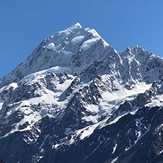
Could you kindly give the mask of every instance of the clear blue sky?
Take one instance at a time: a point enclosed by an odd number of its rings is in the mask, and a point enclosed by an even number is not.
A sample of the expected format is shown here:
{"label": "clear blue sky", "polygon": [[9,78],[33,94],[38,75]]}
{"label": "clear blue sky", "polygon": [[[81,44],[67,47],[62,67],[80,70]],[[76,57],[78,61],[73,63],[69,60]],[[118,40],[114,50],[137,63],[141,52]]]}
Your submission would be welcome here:
{"label": "clear blue sky", "polygon": [[1,60],[0,67],[0,77],[1,77],[13,70],[17,65],[25,60],[32,52],[41,41],[57,31],[62,30],[78,22],[84,27],[88,27],[93,28],[111,45],[118,51],[120,52],[124,50],[129,46],[141,45],[145,49],[155,54],[163,57],[163,0],[79,0],[81,1],[75,0],[1,0],[0,7],[0,56]]}

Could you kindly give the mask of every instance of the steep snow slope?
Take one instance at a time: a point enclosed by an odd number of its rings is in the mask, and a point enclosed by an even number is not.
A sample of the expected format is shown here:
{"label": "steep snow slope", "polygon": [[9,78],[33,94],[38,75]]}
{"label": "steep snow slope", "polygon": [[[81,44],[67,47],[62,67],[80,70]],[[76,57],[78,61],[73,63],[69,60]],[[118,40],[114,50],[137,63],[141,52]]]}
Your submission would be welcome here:
{"label": "steep snow slope", "polygon": [[[124,52],[120,54],[102,39],[94,29],[84,28],[78,23],[65,30],[55,33],[49,38],[43,41],[26,60],[17,67],[8,75],[1,79],[0,90],[0,154],[6,161],[16,163],[34,163],[38,162],[45,163],[57,162],[62,163],[68,162],[75,163],[86,163],[95,162],[99,163],[114,162],[124,162],[125,159],[132,162],[134,157],[138,156],[137,162],[152,162],[156,155],[160,158],[163,147],[161,144],[154,146],[152,140],[156,140],[156,144],[162,139],[157,135],[161,133],[162,119],[157,115],[162,114],[163,87],[162,83],[163,65],[163,60],[138,46],[127,48]],[[137,150],[147,147],[148,158],[138,155]],[[145,137],[150,138],[149,142],[145,140]],[[143,147],[141,143],[146,143]],[[129,158],[125,155],[130,154]],[[149,151],[153,151],[152,155]],[[153,133],[158,133],[151,135]]]}

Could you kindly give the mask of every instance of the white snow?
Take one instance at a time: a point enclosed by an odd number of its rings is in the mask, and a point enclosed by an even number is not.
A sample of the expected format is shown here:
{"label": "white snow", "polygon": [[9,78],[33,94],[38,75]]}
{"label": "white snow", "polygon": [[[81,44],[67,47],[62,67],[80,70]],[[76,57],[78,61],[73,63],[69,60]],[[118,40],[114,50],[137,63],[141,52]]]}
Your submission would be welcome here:
{"label": "white snow", "polygon": [[97,37],[101,37],[97,32],[95,29],[86,28],[85,30],[92,34],[93,36]]}
{"label": "white snow", "polygon": [[98,107],[100,106],[93,104],[91,104],[84,107],[89,111],[93,113],[98,113],[99,112],[99,108]]}
{"label": "white snow", "polygon": [[117,144],[115,144],[113,148],[112,154],[115,153],[115,152],[117,148]]}
{"label": "white snow", "polygon": [[74,37],[71,41],[72,44],[75,45],[83,41],[84,40],[84,36],[76,36],[78,37]]}
{"label": "white snow", "polygon": [[85,30],[92,34],[93,36],[101,38],[105,46],[109,46],[109,45],[106,41],[102,39],[100,35],[99,35],[95,29],[86,28]]}
{"label": "white snow", "polygon": [[113,120],[108,124],[110,125],[116,123],[117,121],[129,113],[124,113],[126,114],[123,114],[119,116],[118,116]]}
{"label": "white snow", "polygon": [[100,39],[98,38],[94,38],[90,39],[86,41],[81,45],[80,50],[86,51],[87,50],[95,44],[96,44],[96,42]]}
{"label": "white snow", "polygon": [[22,83],[26,82],[30,83],[29,82],[33,83],[37,81],[38,81],[38,79],[47,75],[47,74],[51,74],[52,73],[57,74],[61,72],[65,72],[69,73],[70,69],[67,67],[62,67],[57,66],[50,68],[40,71],[39,71],[35,73],[33,73],[24,77],[24,78],[19,81]]}
{"label": "white snow", "polygon": [[0,111],[2,108],[3,103],[0,103]]}
{"label": "white snow", "polygon": [[90,116],[86,116],[82,118],[83,121],[97,123],[98,121],[98,115],[88,115]]}
{"label": "white snow", "polygon": [[143,82],[139,83],[137,83],[134,87],[133,89],[129,90],[125,89],[124,86],[119,85],[119,90],[111,93],[109,92],[103,92],[102,96],[105,101],[109,101],[113,100],[126,98],[126,97],[135,95],[141,93],[143,93],[151,87],[151,84],[147,84]]}
{"label": "white snow", "polygon": [[[58,84],[57,87],[58,90],[63,92],[65,89],[69,87],[72,81],[72,79],[69,79],[67,80],[63,83],[62,84]],[[73,79],[75,78],[73,77],[72,77]]]}
{"label": "white snow", "polygon": [[81,27],[80,23],[77,23],[68,28],[64,30],[57,32],[60,34],[64,34],[64,36],[69,37],[72,31],[78,30],[82,29],[82,25]]}
{"label": "white snow", "polygon": [[163,153],[163,150],[161,150],[159,154],[159,155]]}
{"label": "white snow", "polygon": [[0,93],[5,90],[7,90],[11,88],[11,86],[14,90],[15,89],[18,87],[17,83],[12,83],[10,84],[5,86],[1,88],[0,89]]}
{"label": "white snow", "polygon": [[[56,91],[52,91],[48,89],[46,89],[43,84],[41,90],[39,90],[39,89],[35,91],[36,93],[41,95],[41,97],[36,97],[14,103],[9,104],[8,106],[13,106],[13,108],[12,109],[8,111],[6,116],[8,117],[17,111],[21,112],[25,116],[17,123],[13,125],[15,125],[11,131],[5,135],[3,136],[5,137],[18,131],[20,132],[24,131],[31,130],[32,126],[36,123],[43,117],[45,116],[45,115],[50,117],[57,116],[58,112],[61,112],[62,109],[65,108],[68,102],[68,99],[64,100],[66,101],[61,101],[59,100],[59,96],[68,88],[75,76],[69,75],[70,79],[64,80],[66,81],[61,84],[60,84],[57,77],[56,76],[55,87]],[[52,73],[60,72],[60,68],[55,68],[50,69],[41,71],[27,76],[21,80],[21,83],[27,84],[31,85],[31,84],[39,82],[41,85],[40,79],[44,79],[45,78],[47,74]],[[28,123],[27,127],[25,127],[20,129],[20,128],[24,123]],[[36,110],[32,107],[30,106],[39,106],[41,107],[37,110]],[[0,103],[0,108],[1,110],[1,105],[4,103]],[[16,83],[15,86],[17,86]]]}
{"label": "white snow", "polygon": [[82,27],[80,23],[78,21],[77,23],[73,25],[69,28],[67,29],[81,29]]}
{"label": "white snow", "polygon": [[81,140],[83,140],[85,138],[90,136],[96,128],[98,125],[96,124],[91,126],[90,126],[80,130],[78,130],[76,134],[79,135]]}
{"label": "white snow", "polygon": [[56,50],[55,44],[53,42],[47,45],[47,49],[52,50],[56,51],[54,50]]}
{"label": "white snow", "polygon": [[[111,112],[117,109],[117,108],[127,100],[129,101],[134,99],[139,93],[143,93],[148,89],[150,88],[151,84],[145,84],[143,81],[142,83],[138,83],[135,86],[132,90],[128,90],[124,88],[125,87],[119,85],[119,90],[111,93],[108,91],[103,92],[102,95],[102,99],[104,100],[101,100],[99,105],[98,106],[99,112],[100,110],[99,108],[102,108],[102,111],[109,116],[109,115],[113,113]],[[136,113],[137,109],[138,108],[135,108],[129,112],[127,112],[123,114],[119,115],[109,123],[110,125],[117,122],[118,120],[124,116],[129,113],[134,115]]]}
{"label": "white snow", "polygon": [[[102,54],[105,50],[105,44],[104,40],[100,37],[94,29],[90,30],[92,29],[87,30],[84,28],[78,23],[76,23],[76,24],[70,27],[65,30],[58,32],[52,35],[41,43],[27,60],[21,64],[12,72],[3,78],[2,84],[5,80],[10,82],[21,79],[26,76],[33,73],[52,67],[68,67],[70,71],[71,69],[71,74],[80,73],[92,64],[93,61],[97,60],[101,60],[101,56],[105,56],[109,54],[108,53]],[[89,49],[92,45],[96,44],[96,43],[99,39],[99,46],[96,46],[93,53],[91,55],[96,57],[91,57],[88,61],[89,55],[90,53],[86,52],[85,50]],[[82,54],[78,56],[79,58],[80,64],[79,68],[75,61],[72,61],[72,56],[74,56],[77,54]],[[81,46],[80,42],[82,43],[83,41],[83,44]],[[84,43],[83,39],[85,40]],[[20,72],[22,73],[17,73]]]}
{"label": "white snow", "polygon": [[125,151],[127,151],[132,147],[127,147],[126,146]]}
{"label": "white snow", "polygon": [[163,95],[158,95],[154,97],[150,102],[145,105],[147,107],[154,107],[159,106],[157,107],[163,106]]}
{"label": "white snow", "polygon": [[161,101],[157,99],[153,99],[151,102],[146,104],[145,106],[148,107],[153,107],[157,106],[160,107],[158,106],[163,106],[163,103],[159,102]]}
{"label": "white snow", "polygon": [[2,108],[2,106],[5,100],[7,100],[10,96],[10,89],[14,90],[18,87],[17,84],[18,83],[12,83],[10,84],[5,86],[1,88],[0,89],[0,111]]}
{"label": "white snow", "polygon": [[118,157],[117,157],[110,162],[112,163],[116,163],[116,162],[118,159]]}
{"label": "white snow", "polygon": [[[18,106],[20,107],[15,108],[15,110],[13,110],[9,112],[8,112],[7,116],[8,116],[17,110],[18,110],[24,113],[24,117],[17,123],[15,125],[13,129],[5,135],[2,137],[6,137],[10,134],[14,134],[13,133],[18,131],[20,132],[24,131],[31,130],[32,126],[42,118],[38,112],[34,111],[29,107],[29,103],[25,102],[27,103],[23,102],[25,103],[22,103]],[[27,127],[20,129],[20,128],[24,123],[28,123]]]}
{"label": "white snow", "polygon": [[[92,125],[88,127],[86,127],[82,129],[80,129],[71,134],[71,139],[69,140],[64,141],[60,143],[53,145],[53,148],[58,148],[58,147],[63,145],[64,144],[69,145],[73,144],[76,140],[78,138],[80,138],[82,140],[85,138],[90,136],[94,131],[98,125],[99,124],[94,124],[96,125]],[[71,132],[71,129],[68,128],[67,130],[66,128],[66,133],[67,131],[68,130],[68,132]]]}

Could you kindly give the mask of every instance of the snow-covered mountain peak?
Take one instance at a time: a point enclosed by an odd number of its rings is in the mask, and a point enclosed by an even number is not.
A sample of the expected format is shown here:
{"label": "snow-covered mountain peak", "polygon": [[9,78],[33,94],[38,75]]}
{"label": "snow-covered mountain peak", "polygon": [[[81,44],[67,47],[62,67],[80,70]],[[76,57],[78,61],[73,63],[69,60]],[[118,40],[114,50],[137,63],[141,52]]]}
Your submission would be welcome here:
{"label": "snow-covered mountain peak", "polygon": [[53,34],[51,37],[55,37],[58,33],[61,37],[61,35],[66,36],[68,36],[72,34],[76,34],[75,35],[79,32],[85,31],[84,30],[84,28],[79,24],[81,23],[77,23],[71,26],[66,29],[65,29]]}
{"label": "snow-covered mountain peak", "polygon": [[127,58],[131,61],[132,60],[138,60],[136,61],[140,63],[138,64],[143,64],[143,63],[148,61],[149,60],[153,60],[155,58],[159,58],[159,57],[149,52],[141,47],[137,45],[138,46],[132,47],[128,47],[125,51],[121,53],[121,57],[123,58]]}
{"label": "snow-covered mountain peak", "polygon": [[71,26],[70,29],[78,29],[76,28],[80,29],[83,27],[81,25],[78,21],[77,23]]}
{"label": "snow-covered mountain peak", "polygon": [[1,82],[0,87],[8,83],[15,82],[21,79],[25,76],[35,72],[57,66],[65,68],[69,68],[69,72],[71,71],[72,74],[76,73],[78,74],[88,67],[96,61],[102,60],[110,53],[115,53],[114,49],[107,44],[94,29],[84,28],[78,23],[62,31],[55,33],[41,43],[28,58],[26,61],[21,64],[12,72],[3,78]]}
{"label": "snow-covered mountain peak", "polygon": [[148,83],[151,83],[157,80],[162,76],[163,72],[162,68],[163,66],[163,59],[145,50],[142,47],[138,46],[134,46],[136,47],[131,47],[127,48],[124,52],[123,51],[120,55],[123,61],[123,65],[125,65],[126,73],[125,71],[126,77],[128,73],[130,77],[135,80],[144,81]]}
{"label": "snow-covered mountain peak", "polygon": [[145,50],[140,46],[137,45],[133,47],[128,47],[123,53],[122,51],[122,55],[128,56],[135,55],[141,55],[139,54],[145,52]]}

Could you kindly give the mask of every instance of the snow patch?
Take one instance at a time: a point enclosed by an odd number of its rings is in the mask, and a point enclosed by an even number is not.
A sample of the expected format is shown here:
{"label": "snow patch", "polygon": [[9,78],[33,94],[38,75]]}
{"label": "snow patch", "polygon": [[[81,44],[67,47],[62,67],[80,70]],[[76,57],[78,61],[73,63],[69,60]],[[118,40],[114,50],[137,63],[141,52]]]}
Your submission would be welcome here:
{"label": "snow patch", "polygon": [[113,148],[112,154],[115,153],[115,152],[117,148],[117,144],[115,144]]}
{"label": "snow patch", "polygon": [[141,82],[141,83],[136,84],[134,88],[130,90],[125,89],[124,86],[119,85],[119,89],[118,87],[119,90],[111,93],[109,92],[103,92],[102,94],[102,98],[106,101],[111,101],[113,100],[126,98],[126,97],[135,95],[141,93],[143,93],[151,87],[151,84],[146,84],[145,82]]}
{"label": "snow patch", "polygon": [[96,125],[91,125],[93,126],[88,126],[90,127],[83,129],[85,130],[82,129],[77,131],[77,135],[80,135],[80,139],[83,140],[85,138],[90,136],[96,128],[98,126]]}
{"label": "snow patch", "polygon": [[12,83],[8,85],[1,88],[0,87],[0,92],[2,92],[2,91],[10,89],[12,87],[14,89],[15,89],[19,86],[18,85],[17,83]]}
{"label": "snow patch", "polygon": [[54,50],[55,52],[56,49],[55,44],[53,42],[49,44],[45,47],[50,50]]}
{"label": "snow patch", "polygon": [[76,36],[78,37],[74,37],[71,41],[72,44],[75,45],[83,41],[84,40],[84,36]]}
{"label": "snow patch", "polygon": [[3,103],[0,103],[0,111],[2,109]]}
{"label": "snow patch", "polygon": [[85,108],[91,112],[94,113],[98,113],[99,109],[98,110],[98,105],[90,104],[91,105],[87,105]]}
{"label": "snow patch", "polygon": [[154,107],[158,106],[159,107],[163,106],[163,95],[157,95],[156,97],[155,95],[155,99],[154,97],[151,102],[148,103],[144,106],[149,107]]}
{"label": "snow patch", "polygon": [[117,121],[129,113],[124,113],[126,114],[123,114],[117,117],[108,124],[110,125],[116,123]]}
{"label": "snow patch", "polygon": [[81,29],[82,27],[78,21],[76,24],[72,25],[69,29]]}
{"label": "snow patch", "polygon": [[117,157],[110,162],[112,163],[116,163],[116,162],[118,159],[118,157]]}
{"label": "snow patch", "polygon": [[92,34],[93,36],[97,37],[101,37],[97,32],[95,29],[86,28],[85,30]]}
{"label": "snow patch", "polygon": [[85,30],[92,34],[94,36],[102,39],[102,42],[103,42],[105,46],[109,46],[109,45],[106,41],[101,38],[101,37],[97,32],[95,29],[86,28]]}
{"label": "snow patch", "polygon": [[98,38],[94,38],[90,39],[86,41],[81,45],[80,50],[85,51],[86,51],[95,44],[96,44],[96,42],[100,39]]}

